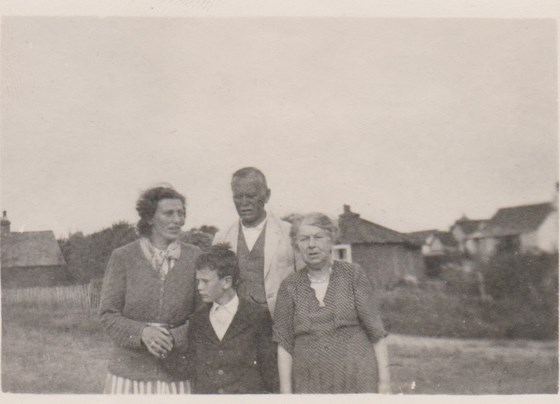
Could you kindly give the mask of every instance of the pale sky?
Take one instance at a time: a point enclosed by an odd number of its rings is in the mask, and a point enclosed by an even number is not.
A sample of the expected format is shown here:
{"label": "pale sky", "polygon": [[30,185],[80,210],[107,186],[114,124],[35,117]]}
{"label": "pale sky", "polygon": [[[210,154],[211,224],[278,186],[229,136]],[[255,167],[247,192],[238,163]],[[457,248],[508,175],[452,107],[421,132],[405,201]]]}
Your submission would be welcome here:
{"label": "pale sky", "polygon": [[205,224],[223,227],[236,218],[229,186],[231,172],[245,166],[258,166],[267,176],[272,193],[269,208],[282,215],[294,212],[322,211],[336,217],[347,203],[362,217],[401,232],[448,227],[463,214],[475,219],[489,218],[501,207],[551,200],[558,179],[556,27],[555,20],[320,18],[3,18],[1,30],[1,209],[8,211],[13,231],[52,230],[60,237],[79,230],[90,234],[120,220],[136,222],[135,203],[140,191],[159,182],[168,182],[188,197],[187,229]]}

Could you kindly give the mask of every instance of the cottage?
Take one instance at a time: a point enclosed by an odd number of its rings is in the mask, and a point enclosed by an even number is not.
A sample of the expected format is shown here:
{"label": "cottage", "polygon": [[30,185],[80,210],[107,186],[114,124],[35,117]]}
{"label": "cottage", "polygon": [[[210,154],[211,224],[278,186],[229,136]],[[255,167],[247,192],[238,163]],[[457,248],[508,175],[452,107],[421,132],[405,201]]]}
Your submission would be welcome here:
{"label": "cottage", "polygon": [[340,231],[337,244],[333,250],[334,258],[359,263],[371,277],[375,269],[379,276],[379,281],[386,287],[391,287],[401,280],[406,279],[418,279],[424,276],[424,262],[422,257],[420,244],[411,238],[396,231],[384,227],[361,218],[359,214],[352,212],[349,205],[344,205],[344,212],[339,217],[339,225]]}
{"label": "cottage", "polygon": [[536,253],[542,252],[549,253],[558,252],[558,210],[554,203],[540,203],[499,209],[495,215],[488,221],[484,227],[466,238],[472,240],[479,256],[485,260],[504,250],[511,250],[523,253],[531,252]]}
{"label": "cottage", "polygon": [[472,254],[476,253],[475,246],[471,243],[469,243],[469,236],[482,229],[489,220],[472,220],[464,215],[460,218],[450,227],[450,232],[456,241],[459,252],[464,253]]}
{"label": "cottage", "polygon": [[437,229],[429,229],[431,230],[426,230],[407,233],[405,234],[419,245],[423,245],[432,234],[438,231]]}
{"label": "cottage", "polygon": [[429,247],[427,244],[428,241],[433,234],[439,231],[435,229],[430,229],[432,230],[418,231],[405,234],[414,242],[421,247],[423,256],[429,254]]}
{"label": "cottage", "polygon": [[423,255],[428,256],[444,256],[453,255],[458,252],[458,243],[457,241],[450,232],[436,231],[431,234],[428,238],[424,244],[422,249]]}
{"label": "cottage", "polygon": [[69,271],[59,246],[52,231],[10,232],[10,224],[5,211],[0,222],[1,234],[1,282],[2,288],[20,288],[56,286],[70,284],[73,279]]}

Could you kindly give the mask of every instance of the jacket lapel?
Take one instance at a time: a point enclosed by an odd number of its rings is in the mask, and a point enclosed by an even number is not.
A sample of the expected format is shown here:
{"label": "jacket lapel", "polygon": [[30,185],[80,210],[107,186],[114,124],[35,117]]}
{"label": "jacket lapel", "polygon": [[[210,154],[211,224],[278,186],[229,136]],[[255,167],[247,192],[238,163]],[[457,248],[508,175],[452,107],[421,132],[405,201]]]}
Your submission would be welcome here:
{"label": "jacket lapel", "polygon": [[264,277],[266,278],[274,262],[273,258],[276,256],[276,253],[280,239],[278,224],[275,217],[270,213],[265,228],[265,236],[264,259]]}
{"label": "jacket lapel", "polygon": [[251,311],[249,307],[247,302],[242,299],[239,299],[239,305],[236,313],[221,342],[224,343],[233,338],[247,328],[247,326],[251,324],[251,317],[250,315]]}
{"label": "jacket lapel", "polygon": [[209,316],[211,305],[206,305],[206,306],[201,316],[200,332],[211,342],[218,345],[220,341],[213,328],[212,324],[210,323]]}
{"label": "jacket lapel", "polygon": [[231,246],[232,251],[236,252],[237,255],[238,244],[238,240],[240,227],[241,226],[240,221],[235,222],[230,229],[226,238],[226,242],[228,242]]}

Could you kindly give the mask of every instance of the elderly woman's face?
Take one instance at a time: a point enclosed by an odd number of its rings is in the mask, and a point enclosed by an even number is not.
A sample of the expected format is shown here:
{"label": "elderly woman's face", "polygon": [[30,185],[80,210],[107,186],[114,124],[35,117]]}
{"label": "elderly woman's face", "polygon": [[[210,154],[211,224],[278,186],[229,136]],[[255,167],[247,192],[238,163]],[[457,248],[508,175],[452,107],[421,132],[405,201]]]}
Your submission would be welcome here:
{"label": "elderly woman's face", "polygon": [[181,229],[185,222],[185,210],[182,202],[178,199],[163,199],[158,202],[158,205],[156,211],[150,222],[152,226],[151,240],[153,241],[155,245],[165,245],[178,239],[181,234]]}
{"label": "elderly woman's face", "polygon": [[312,268],[320,268],[332,261],[331,252],[333,245],[330,235],[324,230],[318,227],[310,225],[302,224],[299,228],[297,233],[296,240],[297,249],[299,250],[305,263]]}

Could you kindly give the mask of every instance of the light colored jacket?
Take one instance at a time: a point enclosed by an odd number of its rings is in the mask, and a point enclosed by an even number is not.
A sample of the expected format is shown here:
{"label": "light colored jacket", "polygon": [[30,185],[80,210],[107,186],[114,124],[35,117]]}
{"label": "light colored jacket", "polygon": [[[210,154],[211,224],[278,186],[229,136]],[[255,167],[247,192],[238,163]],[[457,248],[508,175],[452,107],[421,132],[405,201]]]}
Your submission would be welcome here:
{"label": "light colored jacket", "polygon": [[[291,226],[289,222],[284,221],[277,217],[272,212],[267,212],[267,223],[265,229],[264,264],[264,284],[268,309],[273,317],[278,290],[282,281],[289,275],[304,266],[295,256],[291,243],[289,234]],[[237,252],[240,223],[238,219],[229,227],[218,232],[213,239],[213,244],[224,243],[229,243],[233,251]]]}

